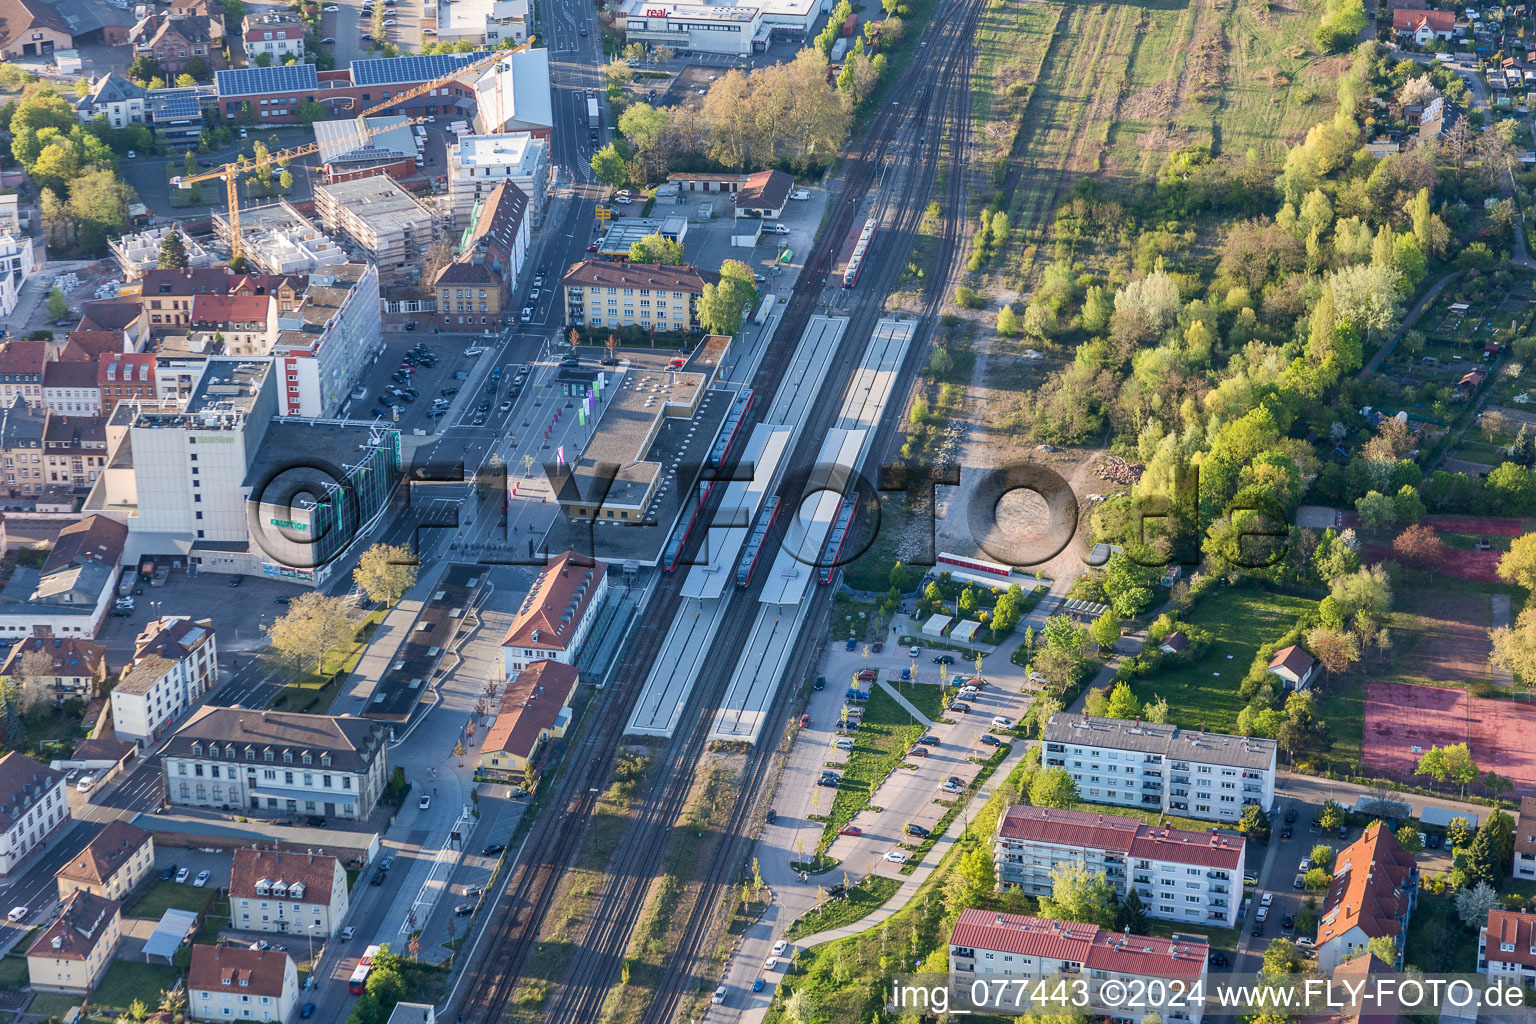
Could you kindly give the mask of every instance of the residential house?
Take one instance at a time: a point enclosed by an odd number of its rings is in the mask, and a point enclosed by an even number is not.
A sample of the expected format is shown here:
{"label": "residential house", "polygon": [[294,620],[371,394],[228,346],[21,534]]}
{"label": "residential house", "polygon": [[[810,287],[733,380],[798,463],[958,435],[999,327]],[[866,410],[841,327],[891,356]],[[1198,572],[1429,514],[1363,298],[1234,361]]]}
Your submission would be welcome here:
{"label": "residential house", "polygon": [[386,725],[366,719],[206,706],[197,710],[174,734],[163,750],[168,802],[184,806],[260,810],[282,815],[300,813],[365,821],[371,814],[387,781]]}
{"label": "residential house", "polygon": [[[1125,991],[1150,991],[1149,983],[1161,987],[1174,980],[1203,991],[1209,947],[1204,936],[1175,934],[1166,938],[1110,931],[1091,924],[995,912],[973,908],[963,910],[953,927],[949,943],[949,980],[953,1007],[967,1008],[977,982],[995,993],[1004,984],[1009,992],[1028,992],[1032,982],[1065,977],[1081,980],[1089,1014],[1132,1024],[1149,1014],[1158,1014],[1162,1020],[1199,1024],[1203,1011],[1197,1002],[1182,1007],[1146,1005],[1133,1010],[1124,998]],[[1106,986],[1118,986],[1118,998],[1106,991]]]}
{"label": "residential house", "polygon": [[50,415],[45,429],[43,451],[47,482],[83,490],[92,486],[104,467],[108,456],[104,418],[98,416],[76,417]]}
{"label": "residential house", "polygon": [[1235,927],[1242,896],[1245,840],[1242,836],[1148,826],[1136,818],[1013,804],[1000,819],[992,848],[998,888],[1015,888],[1033,896],[1049,896],[1053,890],[1052,871],[1063,862],[1080,862],[1092,873],[1102,872],[1121,897],[1136,889],[1149,917],[1201,926]]}
{"label": "residential house", "polygon": [[693,331],[701,329],[697,314],[697,304],[706,283],[718,283],[719,275],[690,265],[672,266],[653,264],[615,263],[589,260],[574,264],[562,276],[561,283],[565,290],[567,319],[572,324],[596,327],[619,327],[634,324],[659,330]]}
{"label": "residential house", "polygon": [[1046,723],[1043,739],[1043,764],[1067,769],[1084,801],[1167,811],[1186,817],[1235,822],[1250,804],[1268,811],[1273,804],[1277,749],[1274,740],[1209,733],[1162,724],[1095,717],[1058,712]]}
{"label": "residential house", "polygon": [[49,359],[48,342],[13,340],[0,344],[0,406],[9,407],[18,396],[32,406],[43,406],[42,379],[43,371]]}
{"label": "residential house", "polygon": [[147,746],[156,741],[218,683],[218,666],[215,635],[210,618],[194,619],[188,616],[166,616],[150,622],[136,639],[134,656],[110,695],[117,738]]}
{"label": "residential house", "polygon": [[1345,960],[1366,952],[1372,939],[1385,936],[1392,939],[1398,951],[1398,962],[1392,966],[1401,966],[1401,954],[1410,916],[1416,902],[1419,872],[1413,856],[1404,849],[1383,823],[1377,822],[1368,827],[1362,837],[1336,855],[1333,879],[1326,897],[1318,927],[1316,942],[1319,970],[1329,971]]}
{"label": "residential house", "polygon": [[233,356],[264,356],[270,353],[275,335],[277,315],[275,302],[272,296],[252,295],[201,294],[193,297],[190,328],[194,331],[222,336],[223,354]]}
{"label": "residential house", "polygon": [[1536,797],[1522,797],[1519,816],[1514,838],[1514,855],[1512,861],[1512,872],[1515,878],[1536,880]]}
{"label": "residential house", "polygon": [[780,218],[794,188],[794,180],[792,176],[778,169],[748,174],[734,194],[734,213],[737,218],[752,217],[775,221]]}
{"label": "residential house", "polygon": [[245,273],[231,276],[228,283],[228,295],[233,296],[270,296],[277,312],[284,313],[291,311],[300,305],[308,288],[310,279],[307,274],[275,274]]}
{"label": "residential house", "polygon": [[1485,925],[1480,928],[1478,948],[1478,972],[1488,975],[1491,980],[1511,980],[1528,987],[1536,984],[1536,915],[1524,911],[1495,908],[1489,910]]}
{"label": "residential house", "polygon": [[222,46],[227,29],[221,4],[213,0],[172,0],[170,7],[170,14],[177,17],[190,16],[199,16],[208,18],[210,39],[216,44]]}
{"label": "residential house", "polygon": [[57,417],[77,417],[88,418],[97,416],[102,412],[97,367],[93,362],[85,362],[56,360],[45,364],[43,376],[43,389],[44,405]]}
{"label": "residential house", "polygon": [[500,774],[523,773],[544,742],[564,735],[571,718],[570,703],[579,682],[579,674],[573,666],[549,660],[539,660],[521,670],[507,686],[502,699],[502,710],[489,728],[481,745],[480,762],[483,771]]}
{"label": "residential house", "polygon": [[45,485],[42,453],[42,442],[48,416],[46,410],[29,405],[18,393],[12,398],[9,406],[0,412],[0,459],[4,472],[3,490],[7,497],[37,497]]}
{"label": "residential house", "polygon": [[111,963],[121,937],[121,903],[86,891],[78,891],[67,897],[57,917],[42,932],[26,952],[29,981],[33,990],[85,995],[91,991]]}
{"label": "residential house", "polygon": [[1303,690],[1309,689],[1313,680],[1319,669],[1319,664],[1305,649],[1298,645],[1291,645],[1276,652],[1270,660],[1267,667],[1268,673],[1280,679],[1286,689]]}
{"label": "residential house", "polygon": [[573,664],[607,594],[607,563],[599,562],[582,565],[573,551],[567,551],[549,561],[536,580],[518,611],[502,643],[504,678],[511,680],[536,661],[549,660],[565,665]]}
{"label": "residential house", "polygon": [[61,706],[66,699],[77,698],[87,702],[97,696],[107,676],[106,647],[81,638],[40,636],[26,638],[10,648],[0,668],[0,675],[8,676],[27,687],[37,686],[46,689],[56,706]]}
{"label": "residential house", "polygon": [[248,59],[254,63],[258,57],[264,54],[270,58],[272,64],[281,65],[290,57],[303,58],[305,53],[304,40],[304,27],[298,18],[286,13],[247,14],[242,25],[242,42]]}
{"label": "residential house", "polygon": [[339,858],[326,854],[266,851],[239,847],[234,851],[230,888],[231,925],[235,930],[286,934],[323,940],[338,932],[349,908],[347,873]]}
{"label": "residential house", "polygon": [[8,60],[20,57],[51,55],[54,51],[71,49],[74,44],[70,29],[56,9],[56,5],[45,0],[0,0],[0,58]]}
{"label": "residential house", "polygon": [[1436,39],[1449,41],[1456,33],[1455,11],[1413,10],[1396,9],[1392,13],[1393,29],[1397,35],[1411,37],[1417,45],[1423,46]]}
{"label": "residential house", "polygon": [[41,845],[61,826],[71,818],[65,791],[65,774],[12,750],[0,756],[0,877],[10,877],[29,854]]}
{"label": "residential house", "polygon": [[224,266],[211,268],[180,270],[151,270],[146,272],[142,283],[141,304],[150,330],[189,326],[191,322],[193,298],[198,295],[227,295],[230,276]]}
{"label": "residential house", "polygon": [[449,263],[442,267],[433,282],[439,315],[448,324],[475,324],[477,316],[479,324],[493,323],[500,319],[505,292],[500,275],[488,264],[465,261]]}
{"label": "residential house", "polygon": [[[1333,985],[1329,1009],[1299,1017],[1296,1024],[1408,1024],[1413,1019],[1405,1013],[1391,994],[1404,975],[1370,953],[1341,963],[1330,972]],[[1461,1018],[1448,1006],[1441,1016],[1442,1024],[1451,1024]]]}
{"label": "residential house", "polygon": [[1188,637],[1181,631],[1174,631],[1165,636],[1158,646],[1158,650],[1163,654],[1170,655],[1180,653],[1188,649]]}
{"label": "residential house", "polygon": [[0,637],[54,636],[95,637],[112,601],[128,531],[125,525],[102,516],[92,514],[61,529],[41,571],[18,568],[0,596]]}
{"label": "residential house", "polygon": [[81,122],[88,122],[98,115],[104,116],[112,128],[121,129],[130,124],[145,122],[148,90],[113,72],[109,72],[92,82],[89,92],[75,101],[76,115]]}
{"label": "residential house", "polygon": [[257,950],[238,945],[196,945],[192,947],[191,965],[187,977],[189,1008],[192,1019],[203,1021],[287,1021],[293,1013],[299,994],[296,966],[286,951]]}
{"label": "residential house", "polygon": [[125,820],[115,819],[101,830],[84,849],[55,873],[60,899],[67,899],[72,893],[83,891],[108,900],[124,901],[148,877],[154,866],[154,841],[152,833]]}
{"label": "residential house", "polygon": [[135,54],[154,57],[168,76],[176,76],[186,71],[188,63],[197,58],[206,63],[212,51],[212,39],[208,19],[201,16],[189,16],[151,15],[136,26],[137,35],[134,40]]}
{"label": "residential house", "polygon": [[119,401],[139,401],[152,402],[156,399],[156,354],[150,352],[104,353],[97,362],[97,383],[100,404],[103,411],[109,414]]}

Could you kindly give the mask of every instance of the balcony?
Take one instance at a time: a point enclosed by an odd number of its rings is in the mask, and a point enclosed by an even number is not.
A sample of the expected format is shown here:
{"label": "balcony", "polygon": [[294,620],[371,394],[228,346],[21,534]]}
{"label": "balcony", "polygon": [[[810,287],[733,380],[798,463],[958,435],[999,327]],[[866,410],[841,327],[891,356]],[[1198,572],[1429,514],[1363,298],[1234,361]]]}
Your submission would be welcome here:
{"label": "balcony", "polygon": [[1189,785],[1191,781],[1191,777],[1186,774],[1175,774],[1170,776],[1170,780],[1171,784]]}
{"label": "balcony", "polygon": [[1162,788],[1163,788],[1160,782],[1143,781],[1141,789],[1144,791],[1151,792],[1161,792]]}

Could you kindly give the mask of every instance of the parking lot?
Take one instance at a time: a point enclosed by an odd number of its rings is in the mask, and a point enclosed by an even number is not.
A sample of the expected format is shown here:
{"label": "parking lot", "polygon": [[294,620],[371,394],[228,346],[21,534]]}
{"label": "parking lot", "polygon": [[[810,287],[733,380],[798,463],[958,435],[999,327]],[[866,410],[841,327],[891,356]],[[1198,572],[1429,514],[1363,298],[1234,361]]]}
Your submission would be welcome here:
{"label": "parking lot", "polygon": [[283,615],[286,607],[277,600],[308,592],[310,588],[274,579],[242,576],[239,588],[230,588],[231,575],[217,572],[171,572],[160,587],[137,580],[133,594],[134,608],[126,615],[108,615],[96,642],[107,646],[109,663],[116,667],[131,657],[135,639],[147,622],[163,614],[205,614],[213,619],[216,640],[222,657],[225,652],[254,647],[277,616]]}

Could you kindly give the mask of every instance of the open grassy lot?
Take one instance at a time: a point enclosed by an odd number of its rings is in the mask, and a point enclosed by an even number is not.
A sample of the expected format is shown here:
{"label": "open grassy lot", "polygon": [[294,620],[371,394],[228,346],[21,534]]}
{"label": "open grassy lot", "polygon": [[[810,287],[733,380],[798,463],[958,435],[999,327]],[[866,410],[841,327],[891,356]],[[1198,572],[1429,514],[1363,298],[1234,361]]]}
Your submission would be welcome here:
{"label": "open grassy lot", "polygon": [[13,956],[0,957],[0,990],[15,991],[23,987],[28,981],[28,970],[25,956]]}
{"label": "open grassy lot", "polygon": [[902,884],[899,880],[872,873],[850,887],[844,899],[824,904],[820,910],[811,910],[794,922],[783,937],[792,941],[801,937],[844,926],[862,919],[884,904],[895,894]]}
{"label": "open grassy lot", "polygon": [[100,1006],[121,1010],[127,1010],[135,999],[141,1000],[152,1009],[158,1004],[161,992],[174,986],[180,974],[174,966],[166,964],[154,964],[129,961],[117,961],[108,968],[93,994],[92,1001]]}
{"label": "open grassy lot", "polygon": [[1404,957],[1406,966],[1432,973],[1451,972],[1471,972],[1476,970],[1478,932],[1463,925],[1456,914],[1453,898],[1439,897],[1420,892],[1419,902],[1410,919]]}
{"label": "open grassy lot", "polygon": [[1201,658],[1186,665],[1166,669],[1132,684],[1138,699],[1145,701],[1161,696],[1169,702],[1172,723],[1185,728],[1203,728],[1215,732],[1235,732],[1237,716],[1245,705],[1237,690],[1260,645],[1283,634],[1312,603],[1308,599],[1244,587],[1221,587],[1201,599],[1184,619],[1211,632],[1214,640]]}
{"label": "open grassy lot", "polygon": [[125,912],[125,916],[141,917],[159,921],[167,909],[180,909],[200,913],[208,906],[212,893],[206,889],[199,889],[188,884],[178,884],[172,881],[156,881],[151,883],[140,898]]}
{"label": "open grassy lot", "polygon": [[[842,775],[842,781],[827,815],[819,845],[822,850],[835,838],[838,830],[845,825],[862,809],[879,786],[903,762],[905,753],[922,733],[922,727],[884,689],[877,687],[865,707],[862,726],[853,734],[853,749],[846,762],[836,766]],[[829,747],[829,761],[836,761],[832,751]]]}

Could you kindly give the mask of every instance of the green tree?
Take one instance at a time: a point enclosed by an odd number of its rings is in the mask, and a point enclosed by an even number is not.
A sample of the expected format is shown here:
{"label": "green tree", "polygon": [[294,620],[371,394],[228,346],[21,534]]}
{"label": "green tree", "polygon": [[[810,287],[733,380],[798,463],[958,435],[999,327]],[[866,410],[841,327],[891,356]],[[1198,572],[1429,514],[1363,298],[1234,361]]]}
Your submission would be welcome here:
{"label": "green tree", "polygon": [[1304,960],[1299,949],[1292,940],[1282,937],[1278,937],[1271,941],[1264,953],[1260,970],[1264,974],[1274,976],[1297,973],[1305,967]]}
{"label": "green tree", "polygon": [[1141,706],[1134,694],[1129,683],[1121,681],[1113,688],[1108,697],[1106,712],[1106,717],[1127,720],[1139,719],[1141,712]]}
{"label": "green tree", "polygon": [[343,599],[312,592],[297,597],[288,605],[288,610],[269,627],[267,633],[273,652],[299,667],[312,662],[317,670],[331,656],[355,643],[357,628]]}
{"label": "green tree", "polygon": [[1089,637],[1097,646],[1106,651],[1113,647],[1120,637],[1120,628],[1119,621],[1113,610],[1108,610],[1088,627]]}
{"label": "green tree", "polygon": [[1094,924],[1107,928],[1113,926],[1115,914],[1116,891],[1103,872],[1090,872],[1082,860],[1061,861],[1051,869],[1052,895],[1040,899],[1040,915],[1056,919]]}
{"label": "green tree", "polygon": [[1511,541],[1509,551],[1502,555],[1497,566],[1497,574],[1504,581],[1521,587],[1532,592],[1536,592],[1536,532],[1526,534]]}
{"label": "green tree", "polygon": [[1151,604],[1154,598],[1154,588],[1161,575],[1161,570],[1149,566],[1155,562],[1150,552],[1145,550],[1135,556],[1125,551],[1114,552],[1106,564],[1103,581],[1104,591],[1117,614],[1127,618],[1135,616]]}
{"label": "green tree", "polygon": [[1468,745],[1464,743],[1431,748],[1422,755],[1415,769],[1415,775],[1427,775],[1439,782],[1451,781],[1459,785],[1464,795],[1466,786],[1477,779],[1479,772],[1471,757]]}
{"label": "green tree", "polygon": [[1453,850],[1466,847],[1472,837],[1473,831],[1468,819],[1459,815],[1452,818],[1447,826],[1446,832],[1447,844]]}
{"label": "green tree", "polygon": [[697,305],[699,320],[705,329],[715,334],[734,335],[739,332],[744,314],[756,303],[758,296],[752,270],[745,264],[735,260],[726,260],[721,267],[720,284],[706,283]]}
{"label": "green tree", "polygon": [[1400,826],[1394,834],[1399,844],[1408,852],[1412,854],[1417,854],[1424,848],[1420,840],[1418,828],[1411,824]]}
{"label": "green tree", "polygon": [[54,288],[49,294],[47,307],[50,318],[54,320],[61,320],[69,315],[69,305],[66,294],[58,288]]}
{"label": "green tree", "polygon": [[391,605],[416,582],[419,562],[406,546],[376,543],[361,555],[353,574],[355,583],[365,592],[371,601]]}
{"label": "green tree", "polygon": [[164,79],[164,72],[159,60],[146,54],[138,54],[129,66],[127,74],[130,79],[139,84],[143,85],[156,78]]}
{"label": "green tree", "polygon": [[173,228],[167,232],[162,241],[157,261],[157,269],[185,269],[188,265],[188,255],[186,247],[179,230]]}
{"label": "green tree", "polygon": [[1330,798],[1324,803],[1319,820],[1320,826],[1326,831],[1332,831],[1343,825],[1347,819],[1347,813],[1342,805]]}
{"label": "green tree", "polygon": [[656,231],[633,242],[629,251],[629,259],[633,264],[683,265],[684,261],[684,247],[680,241],[666,238]]}
{"label": "green tree", "polygon": [[1132,886],[1116,908],[1115,925],[1118,930],[1127,931],[1133,934],[1145,934],[1148,926],[1148,920],[1142,900],[1138,891]]}
{"label": "green tree", "polygon": [[295,108],[295,113],[301,122],[306,125],[312,125],[315,121],[324,120],[326,116],[325,108],[317,101],[306,99]]}
{"label": "green tree", "polygon": [[1076,783],[1064,768],[1045,768],[1037,771],[1030,785],[1029,794],[1030,802],[1036,806],[1060,809],[1068,809],[1079,800]]}
{"label": "green tree", "polygon": [[999,310],[997,315],[996,328],[998,334],[1008,338],[1017,335],[1020,330],[1019,320],[1011,305],[1004,304]]}
{"label": "green tree", "polygon": [[1256,804],[1250,804],[1244,810],[1238,825],[1238,830],[1243,834],[1251,839],[1258,841],[1268,841],[1271,829],[1271,824],[1268,816],[1262,808]]}
{"label": "green tree", "polygon": [[1467,851],[1463,867],[1469,882],[1484,882],[1493,887],[1497,887],[1501,878],[1501,868],[1498,854],[1490,831],[1484,828],[1478,831]]}

